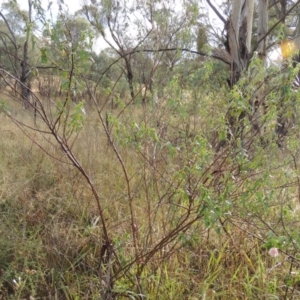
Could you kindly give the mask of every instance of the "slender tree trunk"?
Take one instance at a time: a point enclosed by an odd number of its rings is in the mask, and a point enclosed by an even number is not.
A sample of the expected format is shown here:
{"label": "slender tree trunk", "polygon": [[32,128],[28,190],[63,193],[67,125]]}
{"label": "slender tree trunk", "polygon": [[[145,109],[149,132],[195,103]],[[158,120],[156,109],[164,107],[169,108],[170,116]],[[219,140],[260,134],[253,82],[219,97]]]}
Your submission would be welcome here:
{"label": "slender tree trunk", "polygon": [[233,3],[232,13],[229,21],[228,36],[229,50],[231,58],[231,87],[233,87],[236,83],[238,80],[240,76],[242,68],[240,59],[239,46],[239,31],[240,21],[241,15],[242,1],[238,0],[234,0]]}
{"label": "slender tree trunk", "polygon": [[126,75],[129,87],[131,97],[133,100],[135,96],[133,84],[133,74],[130,60],[130,56],[128,59],[125,55],[124,57],[125,63],[127,73]]}
{"label": "slender tree trunk", "polygon": [[268,40],[267,34],[268,30],[268,0],[259,0],[258,3],[258,40],[261,40],[259,44],[258,45],[258,54],[261,60],[262,60],[262,64],[265,65],[266,61],[267,48]]}
{"label": "slender tree trunk", "polygon": [[23,59],[21,63],[21,74],[20,78],[21,90],[21,94],[23,102],[25,108],[29,108],[30,102],[30,80],[29,82],[30,69],[28,63],[28,40],[26,40],[23,47]]}

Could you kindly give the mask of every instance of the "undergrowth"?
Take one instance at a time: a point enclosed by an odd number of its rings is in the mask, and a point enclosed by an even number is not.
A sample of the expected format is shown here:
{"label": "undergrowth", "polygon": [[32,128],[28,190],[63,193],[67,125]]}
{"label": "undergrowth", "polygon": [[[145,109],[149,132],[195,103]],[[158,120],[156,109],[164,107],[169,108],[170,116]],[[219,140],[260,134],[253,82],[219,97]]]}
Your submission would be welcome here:
{"label": "undergrowth", "polygon": [[[223,90],[206,94],[192,93],[181,90],[175,79],[167,88],[160,103],[137,103],[103,111],[89,108],[86,116],[80,115],[79,105],[65,115],[60,106],[47,113],[60,116],[58,129],[51,132],[47,124],[38,118],[34,124],[30,111],[20,110],[9,98],[7,107],[12,111],[1,115],[0,154],[0,294],[2,299],[296,299],[300,297],[299,246],[299,204],[300,194],[299,171],[299,145],[295,136],[298,126],[296,122],[282,145],[274,137],[278,107],[274,104],[274,94],[268,94],[269,112],[263,118],[263,134],[254,134],[250,116],[243,121],[243,137],[224,142],[228,133],[226,125],[226,106],[231,105],[233,117],[242,106],[250,113],[249,99],[241,97],[241,93],[252,96],[247,81],[232,91]],[[278,249],[279,255],[269,256],[270,249]],[[218,106],[211,100],[219,97]],[[21,124],[9,116],[16,115]]]}

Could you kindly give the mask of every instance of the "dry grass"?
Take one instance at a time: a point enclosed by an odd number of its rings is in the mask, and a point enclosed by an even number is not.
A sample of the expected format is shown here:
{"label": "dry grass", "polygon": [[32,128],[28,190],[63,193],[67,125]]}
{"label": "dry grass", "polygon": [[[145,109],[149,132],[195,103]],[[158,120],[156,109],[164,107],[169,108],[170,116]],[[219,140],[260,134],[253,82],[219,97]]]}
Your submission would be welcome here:
{"label": "dry grass", "polygon": [[[114,285],[114,298],[119,299],[275,299],[297,299],[300,295],[299,281],[298,234],[295,230],[299,225],[295,201],[299,187],[295,179],[299,170],[293,165],[292,154],[297,152],[292,139],[287,141],[290,151],[283,152],[272,146],[250,159],[229,153],[215,154],[208,141],[218,121],[207,124],[214,106],[207,100],[198,112],[199,116],[190,116],[164,104],[160,109],[153,107],[131,106],[118,118],[113,119],[121,110],[108,111],[112,117],[109,124],[116,147],[123,161],[129,179],[125,179],[122,167],[109,143],[96,113],[91,111],[86,117],[83,129],[69,138],[71,148],[98,191],[107,227],[119,265],[124,266],[134,261],[127,273],[121,273]],[[28,130],[23,127],[30,139],[6,116],[2,113],[0,136],[0,269],[0,299],[25,299],[31,296],[35,299],[102,299],[106,278],[99,279],[103,233],[96,201],[89,185],[77,169],[72,166],[53,137]],[[159,245],[185,217],[190,221],[196,216],[197,220],[167,243]],[[32,115],[9,102],[12,115],[33,126]],[[272,246],[282,248],[279,258],[270,258],[267,250]],[[135,262],[136,252],[144,254]],[[159,244],[152,256],[146,256]],[[189,216],[187,207],[193,207]],[[138,285],[136,275],[140,276]]]}

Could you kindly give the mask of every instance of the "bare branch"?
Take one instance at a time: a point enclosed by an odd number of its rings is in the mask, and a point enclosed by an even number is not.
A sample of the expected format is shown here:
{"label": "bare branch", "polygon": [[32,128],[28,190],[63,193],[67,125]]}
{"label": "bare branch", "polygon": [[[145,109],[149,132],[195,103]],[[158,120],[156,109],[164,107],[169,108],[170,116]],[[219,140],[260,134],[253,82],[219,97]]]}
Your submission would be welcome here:
{"label": "bare branch", "polygon": [[13,44],[16,51],[17,51],[17,45],[16,41],[15,36],[7,20],[1,11],[0,10],[0,15],[4,21],[7,27],[7,28],[9,31],[13,40]]}
{"label": "bare branch", "polygon": [[217,9],[211,2],[210,0],[207,0],[207,2],[211,8],[223,23],[226,24],[226,20],[224,18]]}

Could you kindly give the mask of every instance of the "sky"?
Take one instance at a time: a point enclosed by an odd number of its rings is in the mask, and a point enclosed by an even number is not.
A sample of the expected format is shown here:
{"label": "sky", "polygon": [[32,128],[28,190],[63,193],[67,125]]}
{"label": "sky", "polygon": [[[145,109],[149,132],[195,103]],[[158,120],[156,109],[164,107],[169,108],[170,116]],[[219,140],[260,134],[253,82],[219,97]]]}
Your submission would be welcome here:
{"label": "sky", "polygon": [[[80,0],[63,0],[63,1],[68,8],[70,12],[70,13],[74,13],[77,10],[81,8],[81,6],[80,2],[83,2]],[[57,2],[62,2],[58,0],[41,0],[43,8],[46,10],[50,2],[53,2],[51,7],[53,10],[57,10],[58,4],[57,6]],[[22,9],[28,9],[28,0],[15,0],[18,2]],[[4,2],[6,1],[4,0],[0,0],[0,5]]]}

